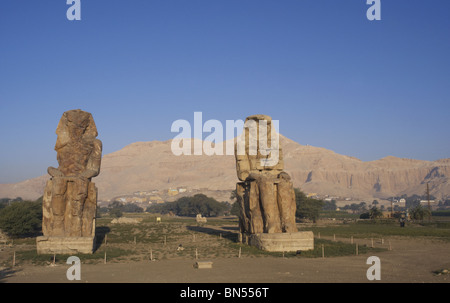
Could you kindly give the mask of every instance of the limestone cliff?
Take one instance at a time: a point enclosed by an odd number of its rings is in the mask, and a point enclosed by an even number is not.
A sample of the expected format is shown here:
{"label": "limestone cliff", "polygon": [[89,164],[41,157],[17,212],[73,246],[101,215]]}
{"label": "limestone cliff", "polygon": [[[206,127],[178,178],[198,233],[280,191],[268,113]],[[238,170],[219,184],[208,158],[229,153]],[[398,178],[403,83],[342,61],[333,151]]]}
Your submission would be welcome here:
{"label": "limestone cliff", "polygon": [[[450,159],[427,161],[397,158],[389,156],[379,160],[366,162],[319,147],[301,145],[280,135],[280,143],[283,150],[285,171],[290,174],[295,186],[306,192],[362,199],[373,197],[383,198],[404,193],[409,195],[414,193],[421,194],[425,193],[426,183],[430,182],[431,193],[439,198],[450,196]],[[120,150],[103,156],[101,172],[96,179],[100,199],[109,199],[115,196],[143,190],[175,188],[181,186],[200,189],[205,188],[212,190],[234,189],[237,181],[234,156],[181,155],[176,157],[171,150],[171,140],[163,142],[157,141],[133,143]],[[43,176],[15,184],[0,184],[0,197],[18,197],[33,199],[42,195],[47,176]]]}

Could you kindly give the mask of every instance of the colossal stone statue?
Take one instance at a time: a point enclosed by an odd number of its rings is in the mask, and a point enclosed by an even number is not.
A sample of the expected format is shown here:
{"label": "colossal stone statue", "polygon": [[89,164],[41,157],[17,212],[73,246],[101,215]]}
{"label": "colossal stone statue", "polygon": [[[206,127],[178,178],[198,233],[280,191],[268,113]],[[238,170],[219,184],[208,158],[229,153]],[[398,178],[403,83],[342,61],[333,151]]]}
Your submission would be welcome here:
{"label": "colossal stone statue", "polygon": [[95,234],[95,220],[97,200],[97,189],[91,179],[99,174],[102,152],[102,142],[96,138],[98,134],[92,115],[81,110],[71,110],[64,113],[56,129],[57,139],[55,147],[59,168],[49,167],[48,172],[51,178],[46,185],[43,200],[43,221],[42,228],[44,236],[37,239],[38,253],[64,253],[75,252],[92,253]]}
{"label": "colossal stone statue", "polygon": [[[243,182],[238,182],[236,187],[237,201],[240,207],[239,223],[241,234],[251,241],[260,248],[273,251],[287,251],[311,249],[313,238],[312,233],[298,232],[295,219],[296,205],[294,188],[290,177],[284,170],[284,164],[282,150],[279,146],[279,136],[276,132],[271,117],[264,115],[252,115],[245,120],[244,131],[235,144],[235,152],[237,176]],[[270,236],[266,234],[278,234]],[[272,161],[267,161],[270,157]]]}

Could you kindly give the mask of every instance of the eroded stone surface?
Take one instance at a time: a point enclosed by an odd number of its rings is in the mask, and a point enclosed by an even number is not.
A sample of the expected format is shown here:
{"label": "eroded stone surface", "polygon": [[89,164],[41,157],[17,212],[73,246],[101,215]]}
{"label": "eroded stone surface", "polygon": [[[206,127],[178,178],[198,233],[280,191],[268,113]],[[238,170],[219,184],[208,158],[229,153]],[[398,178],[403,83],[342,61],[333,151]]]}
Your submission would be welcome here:
{"label": "eroded stone surface", "polygon": [[[43,222],[42,226],[44,237],[58,237],[57,243],[62,242],[61,238],[84,237],[91,238],[95,236],[95,218],[97,203],[97,189],[91,179],[99,174],[102,154],[102,142],[96,138],[98,134],[95,123],[91,114],[80,110],[71,110],[64,113],[56,129],[57,139],[55,147],[59,168],[49,167],[48,172],[51,177],[47,182],[44,192],[43,201]],[[93,241],[87,239],[88,243]]]}
{"label": "eroded stone surface", "polygon": [[314,249],[314,236],[312,231],[302,231],[304,232],[268,234],[266,233],[254,234],[250,235],[249,240],[249,244],[258,248],[262,250],[274,252],[289,252],[304,251]]}
{"label": "eroded stone surface", "polygon": [[[240,220],[240,224],[241,232],[249,234],[264,233],[269,233],[296,232],[295,215],[296,210],[295,195],[293,184],[289,175],[283,171],[284,166],[283,162],[281,149],[278,143],[273,140],[278,140],[278,137],[273,135],[272,119],[268,116],[264,115],[255,115],[247,118],[243,133],[244,137],[240,139],[245,141],[245,155],[239,153],[238,141],[235,148],[237,177],[243,182],[237,183],[236,191],[241,211]],[[261,160],[272,156],[260,149],[265,146],[272,152],[276,152],[278,156],[278,162],[270,166],[261,165]],[[254,123],[257,127],[252,129],[251,124],[247,124],[249,120]],[[261,127],[260,121],[265,121],[263,127]],[[261,140],[268,141],[261,145]]]}

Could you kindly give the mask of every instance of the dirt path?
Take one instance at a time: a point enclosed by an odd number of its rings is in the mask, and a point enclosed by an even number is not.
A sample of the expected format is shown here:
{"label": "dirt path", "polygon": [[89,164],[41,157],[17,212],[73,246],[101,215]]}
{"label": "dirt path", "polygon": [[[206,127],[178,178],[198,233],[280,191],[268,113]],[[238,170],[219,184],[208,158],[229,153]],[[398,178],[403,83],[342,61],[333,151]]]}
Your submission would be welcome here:
{"label": "dirt path", "polygon": [[[237,282],[262,283],[307,283],[311,282],[324,283],[353,283],[372,282],[367,280],[366,273],[369,267],[366,262],[368,255],[327,258],[286,258],[266,257],[240,258],[216,258],[208,261],[213,261],[213,269],[193,269],[194,260],[171,260],[100,264],[81,264],[81,282],[95,283],[100,282],[106,283],[129,282],[145,283],[149,282],[195,283]],[[386,247],[390,241],[392,250],[383,252],[377,254],[381,261],[381,282],[427,283],[432,282],[446,283],[450,282],[450,275],[434,275],[434,271],[444,268],[450,269],[450,242],[446,241],[429,239],[391,238],[382,244]],[[21,282],[25,283],[44,282],[69,282],[66,277],[66,272],[70,265],[44,266],[27,266],[17,266],[13,269],[9,268],[0,269],[0,282]],[[355,243],[368,244],[368,240],[355,239]]]}

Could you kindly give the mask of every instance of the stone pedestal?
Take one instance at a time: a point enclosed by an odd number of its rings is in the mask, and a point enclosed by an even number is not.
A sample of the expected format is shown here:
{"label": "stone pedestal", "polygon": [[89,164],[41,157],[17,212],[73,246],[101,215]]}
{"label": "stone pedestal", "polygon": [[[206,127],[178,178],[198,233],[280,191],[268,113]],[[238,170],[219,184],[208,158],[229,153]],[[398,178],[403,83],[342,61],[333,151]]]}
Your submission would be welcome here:
{"label": "stone pedestal", "polygon": [[249,245],[257,247],[259,249],[271,252],[291,252],[311,250],[314,249],[314,236],[312,231],[303,231],[305,232],[285,233],[262,233],[252,234],[249,236],[248,243]]}
{"label": "stone pedestal", "polygon": [[92,254],[95,248],[95,237],[55,237],[41,236],[36,238],[37,252],[39,254],[80,254],[78,253],[87,254]]}

